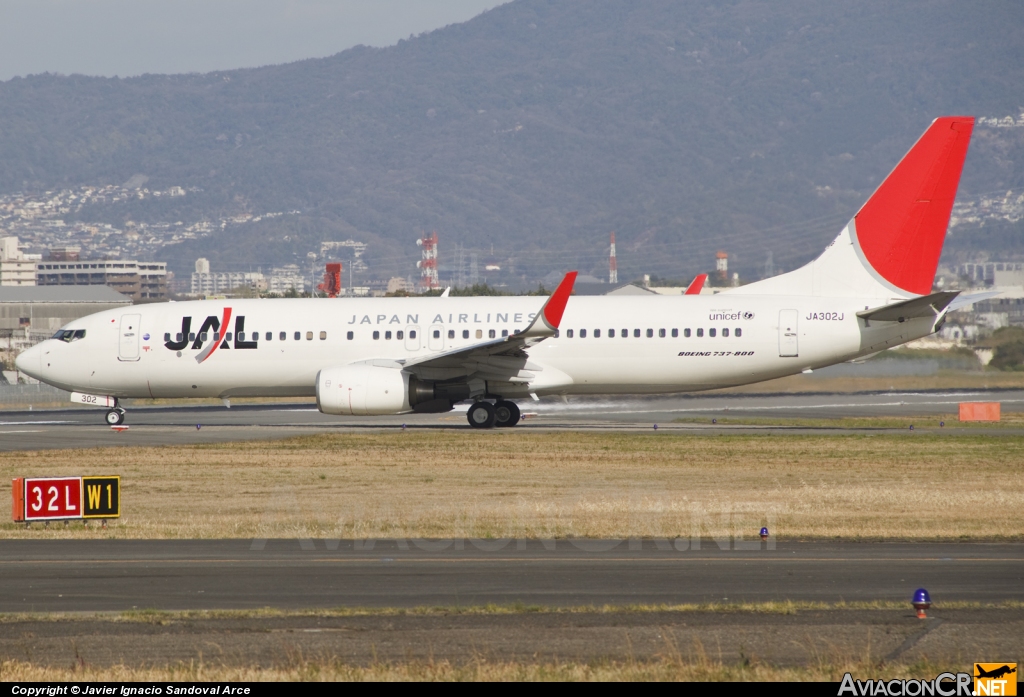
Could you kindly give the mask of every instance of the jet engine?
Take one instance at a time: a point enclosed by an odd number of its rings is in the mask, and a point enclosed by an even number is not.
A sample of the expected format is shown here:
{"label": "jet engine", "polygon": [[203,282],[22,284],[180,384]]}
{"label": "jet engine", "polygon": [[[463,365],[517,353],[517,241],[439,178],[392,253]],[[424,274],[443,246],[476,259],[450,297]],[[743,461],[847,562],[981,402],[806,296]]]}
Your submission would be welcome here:
{"label": "jet engine", "polygon": [[316,390],[318,410],[325,414],[344,415],[389,415],[412,411],[424,413],[450,412],[454,403],[469,398],[471,388],[465,383],[438,383],[420,380],[398,367],[383,366],[362,363],[322,369],[317,375]]}

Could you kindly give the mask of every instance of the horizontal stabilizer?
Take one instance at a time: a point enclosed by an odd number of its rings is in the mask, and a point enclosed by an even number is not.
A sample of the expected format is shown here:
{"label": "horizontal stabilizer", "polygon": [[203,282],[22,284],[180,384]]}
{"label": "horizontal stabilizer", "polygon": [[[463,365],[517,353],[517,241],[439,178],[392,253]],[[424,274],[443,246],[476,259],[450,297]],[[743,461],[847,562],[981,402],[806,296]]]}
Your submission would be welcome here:
{"label": "horizontal stabilizer", "polygon": [[964,294],[960,295],[948,305],[948,311],[953,311],[967,307],[981,301],[1001,295],[1002,291],[988,291],[980,293]]}
{"label": "horizontal stabilizer", "polygon": [[858,316],[869,321],[892,321],[901,322],[911,319],[939,316],[959,294],[959,291],[943,291],[928,295],[875,308],[858,312]]}

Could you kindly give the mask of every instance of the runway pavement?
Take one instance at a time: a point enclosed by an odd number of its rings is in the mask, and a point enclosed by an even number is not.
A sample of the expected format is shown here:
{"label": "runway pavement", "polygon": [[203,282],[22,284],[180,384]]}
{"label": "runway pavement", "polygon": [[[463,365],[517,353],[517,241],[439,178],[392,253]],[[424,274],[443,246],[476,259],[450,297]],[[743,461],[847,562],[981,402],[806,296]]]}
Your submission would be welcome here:
{"label": "runway pavement", "polygon": [[[863,416],[906,417],[909,424],[938,427],[938,415],[956,413],[959,401],[1000,401],[1005,413],[1024,411],[1024,390],[912,391],[904,392],[776,394],[708,394],[656,397],[628,397],[597,399],[571,398],[566,402],[550,398],[520,403],[528,417],[517,429],[594,429],[645,430],[656,424],[662,429],[709,434],[740,431],[795,430],[786,426],[732,426],[673,422],[679,418],[749,417],[778,419],[858,417]],[[275,404],[262,405],[149,407],[129,409],[125,432],[114,432],[103,423],[103,410],[82,407],[50,410],[0,411],[0,451],[124,445],[163,445],[281,438],[306,434],[388,428],[469,428],[464,415],[465,404],[451,413],[378,417],[342,417],[321,415],[312,404]]]}
{"label": "runway pavement", "polygon": [[907,601],[918,586],[928,588],[937,604],[953,601],[1024,602],[1024,543],[851,543],[780,541],[777,545],[754,541],[752,549],[724,549],[705,539],[696,550],[690,540],[528,540],[22,540],[0,540],[0,613],[206,609],[461,606],[520,604],[555,607],[781,601]]}

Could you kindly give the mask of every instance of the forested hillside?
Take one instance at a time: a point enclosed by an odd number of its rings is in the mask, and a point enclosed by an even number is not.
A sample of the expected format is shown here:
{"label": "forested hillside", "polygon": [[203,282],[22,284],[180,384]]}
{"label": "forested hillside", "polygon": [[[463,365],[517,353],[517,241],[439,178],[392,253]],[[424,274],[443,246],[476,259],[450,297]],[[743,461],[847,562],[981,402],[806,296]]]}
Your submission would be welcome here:
{"label": "forested hillside", "polygon": [[[121,182],[143,173],[152,187],[200,187],[202,192],[172,200],[92,207],[75,214],[92,220],[195,220],[246,211],[299,210],[302,214],[269,219],[166,248],[161,255],[185,272],[197,256],[207,255],[218,269],[284,262],[318,248],[319,240],[355,238],[371,243],[365,258],[375,275],[412,274],[417,233],[437,229],[443,258],[458,243],[533,279],[570,266],[601,273],[609,230],[617,231],[620,273],[683,277],[710,267],[715,249],[727,249],[744,275],[756,277],[770,251],[777,267],[791,268],[818,253],[936,115],[958,113],[989,117],[1018,115],[1024,104],[1024,6],[1019,1],[968,3],[951,0],[868,0],[863,2],[656,0],[517,0],[473,19],[381,49],[358,47],[325,59],[201,75],[150,75],[127,79],[42,75],[0,83],[0,193]],[[978,127],[960,192],[966,196],[1024,188],[1024,128]],[[1004,224],[980,235],[992,248],[1023,249],[1020,224]],[[969,248],[976,240],[965,226],[951,250]]]}

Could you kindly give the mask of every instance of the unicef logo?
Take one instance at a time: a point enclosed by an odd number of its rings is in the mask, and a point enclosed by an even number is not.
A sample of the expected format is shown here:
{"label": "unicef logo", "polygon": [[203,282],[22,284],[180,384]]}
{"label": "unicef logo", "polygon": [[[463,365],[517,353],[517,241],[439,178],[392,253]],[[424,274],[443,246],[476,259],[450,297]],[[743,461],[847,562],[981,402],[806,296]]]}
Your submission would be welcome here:
{"label": "unicef logo", "polygon": [[743,319],[748,320],[752,320],[754,317],[754,313],[748,311],[743,313]]}

